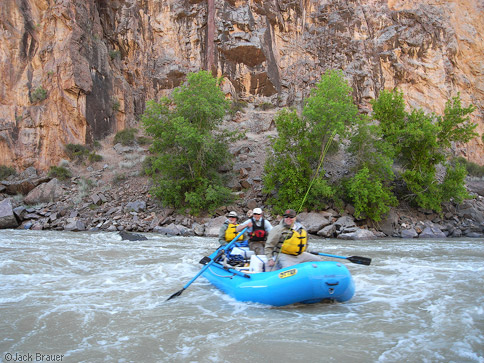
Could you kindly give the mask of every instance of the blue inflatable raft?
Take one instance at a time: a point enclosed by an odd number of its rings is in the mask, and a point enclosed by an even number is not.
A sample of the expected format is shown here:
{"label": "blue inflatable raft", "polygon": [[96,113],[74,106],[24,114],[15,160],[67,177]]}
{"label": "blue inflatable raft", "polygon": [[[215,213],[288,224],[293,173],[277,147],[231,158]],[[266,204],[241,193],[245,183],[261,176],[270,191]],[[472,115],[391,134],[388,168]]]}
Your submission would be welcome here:
{"label": "blue inflatable raft", "polygon": [[[344,302],[349,300],[353,297],[355,288],[353,279],[348,269],[342,263],[332,261],[306,262],[275,271],[262,272],[266,256],[250,256],[250,263],[247,255],[242,261],[241,266],[229,266],[226,260],[217,261],[215,251],[207,261],[216,258],[201,275],[225,293],[239,301],[260,303],[275,306],[283,306],[298,303],[316,303],[324,301],[331,301]],[[245,253],[244,248],[239,248]]]}

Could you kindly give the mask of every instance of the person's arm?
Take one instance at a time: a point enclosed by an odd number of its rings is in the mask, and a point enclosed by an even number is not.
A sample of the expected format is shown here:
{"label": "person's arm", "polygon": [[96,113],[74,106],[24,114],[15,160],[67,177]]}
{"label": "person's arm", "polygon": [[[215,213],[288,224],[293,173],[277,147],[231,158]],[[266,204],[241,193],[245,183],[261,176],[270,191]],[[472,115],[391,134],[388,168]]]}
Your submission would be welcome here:
{"label": "person's arm", "polygon": [[264,227],[266,232],[268,233],[272,230],[273,226],[271,224],[268,220],[264,219]]}
{"label": "person's arm", "polygon": [[227,241],[225,239],[225,232],[228,226],[229,225],[225,223],[220,227],[218,239],[220,244],[223,246],[223,245],[227,244]]}
{"label": "person's arm", "polygon": [[269,261],[273,262],[272,258],[273,252],[279,241],[280,234],[279,232],[280,228],[278,226],[271,229],[266,242],[264,251],[267,258],[270,266],[272,266]]}
{"label": "person's arm", "polygon": [[252,227],[252,224],[251,219],[249,219],[247,220],[241,224],[236,227],[236,231],[239,232],[245,228],[246,227]]}

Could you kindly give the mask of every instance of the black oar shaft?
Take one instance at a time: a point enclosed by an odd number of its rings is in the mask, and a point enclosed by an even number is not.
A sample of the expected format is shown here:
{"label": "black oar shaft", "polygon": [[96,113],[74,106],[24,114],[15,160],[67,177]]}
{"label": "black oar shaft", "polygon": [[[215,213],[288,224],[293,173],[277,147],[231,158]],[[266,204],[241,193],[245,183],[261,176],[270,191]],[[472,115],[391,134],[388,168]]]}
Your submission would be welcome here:
{"label": "black oar shaft", "polygon": [[371,258],[358,256],[353,256],[347,257],[329,254],[322,253],[318,252],[311,252],[312,254],[317,255],[329,257],[344,259],[348,260],[351,262],[356,264],[369,265],[371,264]]}

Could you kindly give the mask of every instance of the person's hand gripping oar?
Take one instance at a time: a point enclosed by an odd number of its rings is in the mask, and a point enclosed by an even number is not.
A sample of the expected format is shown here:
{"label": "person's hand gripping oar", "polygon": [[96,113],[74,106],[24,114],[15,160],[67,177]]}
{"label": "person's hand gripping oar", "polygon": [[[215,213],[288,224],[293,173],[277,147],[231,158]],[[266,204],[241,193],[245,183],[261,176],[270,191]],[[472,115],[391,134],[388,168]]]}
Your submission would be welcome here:
{"label": "person's hand gripping oar", "polygon": [[227,250],[237,241],[240,236],[244,234],[248,227],[246,227],[229,243],[226,245],[219,248],[217,255],[200,270],[188,283],[184,285],[182,289],[176,292],[169,297],[166,301],[167,301],[181,295],[185,289],[187,289],[203,272],[209,268],[211,264],[212,264]]}

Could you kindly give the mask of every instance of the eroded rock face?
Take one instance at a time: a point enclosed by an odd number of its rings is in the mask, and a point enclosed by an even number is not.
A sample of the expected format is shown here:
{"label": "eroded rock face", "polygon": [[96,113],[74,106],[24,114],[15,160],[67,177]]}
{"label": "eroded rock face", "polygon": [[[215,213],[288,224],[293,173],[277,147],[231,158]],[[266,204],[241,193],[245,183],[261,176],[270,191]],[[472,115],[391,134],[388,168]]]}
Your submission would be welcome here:
{"label": "eroded rock face", "polygon": [[[155,99],[181,84],[189,72],[207,69],[225,77],[225,88],[232,98],[243,98],[253,102],[270,102],[278,106],[299,105],[327,69],[341,68],[354,90],[354,98],[363,110],[369,110],[369,102],[383,89],[399,88],[404,94],[408,105],[442,114],[446,100],[460,92],[464,105],[474,104],[477,108],[473,116],[480,133],[484,133],[484,86],[482,73],[484,68],[484,2],[480,0],[424,0],[420,1],[402,0],[325,1],[303,0],[203,1],[170,0],[166,1],[142,0],[99,1],[91,0],[23,0],[0,2],[0,163],[22,170],[31,165],[44,170],[64,158],[64,145],[88,143],[135,124],[144,110],[146,100]],[[479,138],[466,145],[456,145],[458,151],[472,161],[483,163],[483,141]]]}

